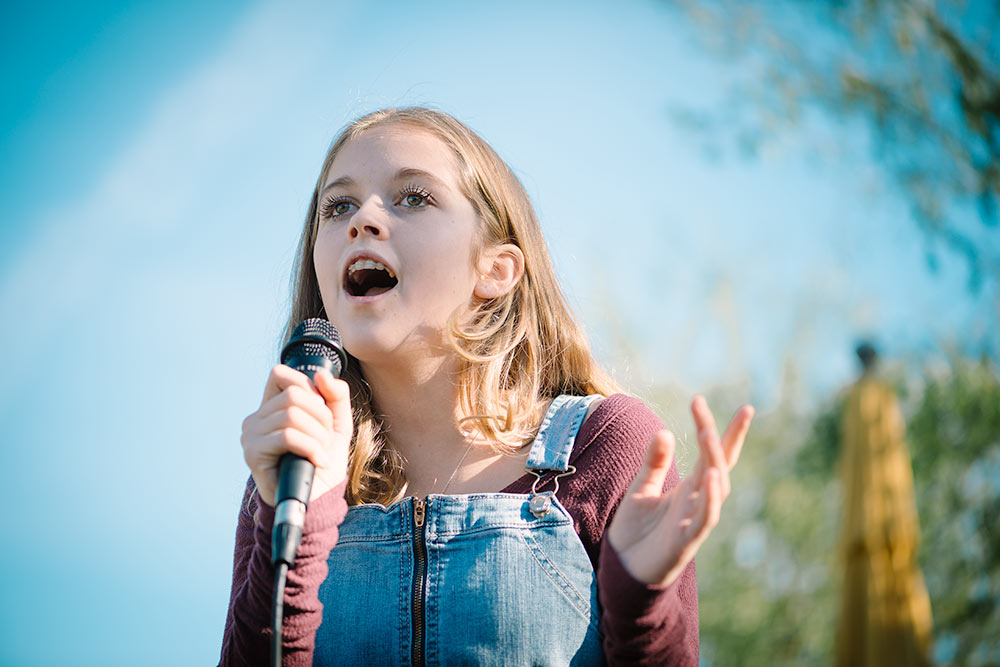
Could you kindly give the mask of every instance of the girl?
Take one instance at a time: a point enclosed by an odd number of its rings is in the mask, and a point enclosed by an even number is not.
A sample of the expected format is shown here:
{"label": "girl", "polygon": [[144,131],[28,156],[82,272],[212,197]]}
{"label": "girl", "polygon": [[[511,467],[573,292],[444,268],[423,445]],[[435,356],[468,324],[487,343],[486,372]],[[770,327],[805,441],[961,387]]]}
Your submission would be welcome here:
{"label": "girl", "polygon": [[270,372],[259,409],[243,422],[242,446],[251,475],[239,515],[231,599],[222,649],[222,665],[263,664],[268,653],[272,569],[269,559],[278,459],[288,451],[309,459],[317,466],[302,541],[284,596],[284,664],[599,664],[604,663],[697,664],[698,644],[697,592],[692,558],[716,522],[753,413],[751,406],[740,408],[721,439],[702,397],[691,403],[701,449],[697,467],[679,483],[672,436],[642,403],[627,396],[598,368],[559,288],[529,199],[512,171],[478,135],[445,113],[419,108],[378,110],[350,124],[335,141],[325,159],[300,239],[289,332],[303,318],[326,317],[338,328],[350,359],[342,380],[318,373],[314,384],[304,375],[280,364]]}

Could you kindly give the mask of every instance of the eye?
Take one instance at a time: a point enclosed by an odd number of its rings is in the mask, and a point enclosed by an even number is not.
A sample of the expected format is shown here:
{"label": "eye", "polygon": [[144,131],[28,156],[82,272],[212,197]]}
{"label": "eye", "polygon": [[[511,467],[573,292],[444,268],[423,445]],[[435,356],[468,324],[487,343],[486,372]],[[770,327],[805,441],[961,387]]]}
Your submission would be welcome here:
{"label": "eye", "polygon": [[333,197],[325,200],[321,206],[320,211],[320,217],[324,219],[329,218],[339,218],[349,213],[354,204],[349,199],[342,197]]}
{"label": "eye", "polygon": [[399,200],[397,203],[409,208],[421,208],[433,203],[432,197],[429,191],[418,186],[407,186],[400,194]]}

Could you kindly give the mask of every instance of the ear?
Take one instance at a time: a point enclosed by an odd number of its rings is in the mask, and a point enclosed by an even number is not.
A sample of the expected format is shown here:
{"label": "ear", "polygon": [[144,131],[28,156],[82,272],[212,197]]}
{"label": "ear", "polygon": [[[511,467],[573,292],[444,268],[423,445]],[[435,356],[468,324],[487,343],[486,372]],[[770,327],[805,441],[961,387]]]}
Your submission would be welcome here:
{"label": "ear", "polygon": [[501,244],[484,250],[478,266],[479,272],[479,278],[473,292],[475,296],[484,299],[491,299],[505,295],[517,285],[524,273],[524,257],[520,248],[512,244]]}

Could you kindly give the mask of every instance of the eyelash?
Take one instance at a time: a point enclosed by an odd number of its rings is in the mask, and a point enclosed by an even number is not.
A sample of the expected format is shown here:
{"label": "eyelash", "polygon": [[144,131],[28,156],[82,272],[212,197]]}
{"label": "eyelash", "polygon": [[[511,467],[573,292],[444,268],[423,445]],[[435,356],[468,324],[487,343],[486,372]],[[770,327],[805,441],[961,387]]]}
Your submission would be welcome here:
{"label": "eyelash", "polygon": [[347,197],[335,197],[333,198],[329,198],[324,201],[320,208],[320,218],[324,219],[332,217],[340,217],[333,213],[335,207],[341,203],[352,203]]}
{"label": "eyelash", "polygon": [[404,201],[409,195],[417,195],[423,198],[423,203],[419,206],[409,207],[411,208],[420,208],[427,204],[430,204],[434,202],[433,198],[430,192],[424,188],[416,185],[407,185],[401,192],[398,198],[399,201]]}
{"label": "eyelash", "polygon": [[[424,188],[416,185],[408,185],[402,189],[396,198],[397,205],[403,202],[408,196],[415,195],[422,197],[423,201],[419,205],[406,207],[414,209],[422,208],[429,204],[434,204],[434,200],[432,194]],[[333,211],[340,203],[355,204],[350,198],[341,196],[326,199],[322,204],[320,208],[320,219],[340,217],[348,213],[337,214]]]}

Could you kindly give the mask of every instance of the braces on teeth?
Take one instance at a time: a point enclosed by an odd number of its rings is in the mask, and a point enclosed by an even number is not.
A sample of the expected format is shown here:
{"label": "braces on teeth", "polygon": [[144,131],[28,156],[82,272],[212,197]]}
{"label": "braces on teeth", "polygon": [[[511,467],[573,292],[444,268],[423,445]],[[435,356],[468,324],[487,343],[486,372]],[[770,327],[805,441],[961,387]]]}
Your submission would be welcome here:
{"label": "braces on teeth", "polygon": [[381,263],[368,259],[363,260],[359,260],[351,264],[348,268],[348,272],[349,274],[366,269],[374,269],[386,271],[391,278],[395,278],[396,277],[393,271]]}

